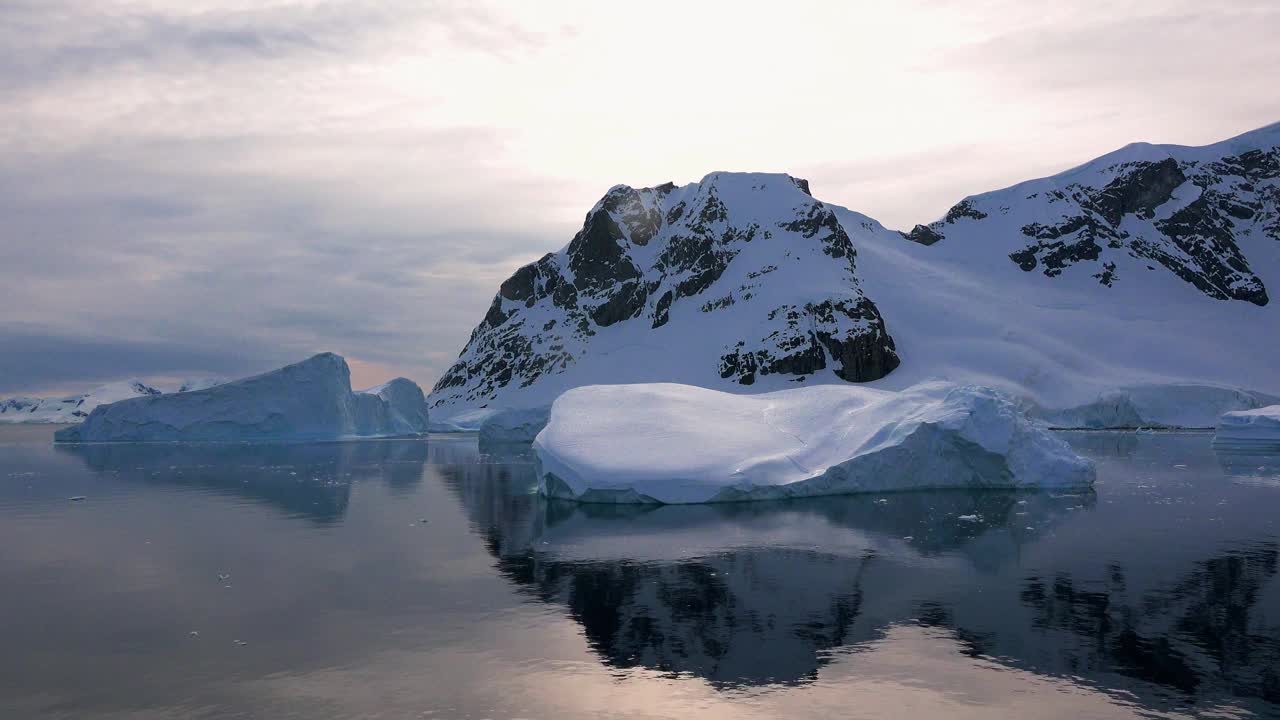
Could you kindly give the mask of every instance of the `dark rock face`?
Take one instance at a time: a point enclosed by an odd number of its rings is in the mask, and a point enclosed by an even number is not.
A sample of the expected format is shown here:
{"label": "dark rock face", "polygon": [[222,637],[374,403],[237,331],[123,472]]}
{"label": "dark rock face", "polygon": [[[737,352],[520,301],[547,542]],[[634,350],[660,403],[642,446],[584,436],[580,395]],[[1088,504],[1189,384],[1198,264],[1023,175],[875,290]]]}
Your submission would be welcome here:
{"label": "dark rock face", "polygon": [[747,341],[741,341],[720,358],[719,375],[745,385],[752,385],[759,376],[772,374],[809,375],[830,366],[840,379],[852,382],[866,382],[884,377],[900,364],[894,343],[885,328],[884,321],[874,303],[864,297],[854,302],[840,300],[779,307],[770,313],[769,320],[778,322],[778,328],[749,346]]}
{"label": "dark rock face", "polygon": [[943,239],[942,235],[926,225],[917,224],[910,232],[902,233],[903,237],[913,242],[928,246],[934,244]]}
{"label": "dark rock face", "polygon": [[938,221],[901,233],[906,240],[929,246],[951,237],[1009,237],[1012,222],[1023,244],[1007,255],[1021,270],[1056,278],[1077,265],[1095,265],[1087,272],[1105,288],[1124,282],[1126,257],[1138,261],[1132,265],[1164,268],[1211,298],[1267,305],[1269,293],[1239,243],[1254,235],[1280,241],[1280,147],[1271,145],[1214,158],[1214,154],[1171,147],[1161,154],[1138,145],[1127,157],[1167,156],[1160,159],[1099,160],[1058,176],[966,199],[955,205]]}
{"label": "dark rock face", "polygon": [[[858,290],[855,246],[832,210],[811,197],[807,182],[785,176],[723,174],[680,189],[670,184],[644,189],[615,186],[588,213],[582,227],[565,249],[519,269],[504,283],[455,364],[440,379],[432,392],[432,405],[457,402],[484,403],[499,396],[505,388],[529,387],[549,375],[566,372],[591,352],[592,339],[603,330],[640,322],[647,331],[666,327],[677,312],[706,315],[707,328],[718,327],[717,312],[749,317],[747,337],[741,337],[740,369],[724,369],[733,363],[734,347],[724,348],[723,356],[689,357],[689,363],[706,363],[708,373],[752,385],[760,375],[783,374],[805,376],[828,367],[844,380],[863,381],[881,378],[899,364],[893,342],[874,303]],[[826,276],[844,277],[835,294],[791,306],[758,305],[757,295],[768,290],[780,266],[813,263]],[[752,193],[752,199],[781,209],[762,214],[750,202],[732,213],[722,193]],[[725,272],[745,250],[763,243],[768,263],[751,260],[748,267],[739,264],[731,281]]]}
{"label": "dark rock face", "polygon": [[[1076,184],[1048,193],[1048,202],[1079,208],[1053,224],[1030,223],[1022,227],[1022,234],[1035,241],[1008,255],[1024,272],[1038,269],[1051,278],[1082,262],[1098,262],[1104,267],[1093,276],[1109,288],[1116,280],[1115,261],[1103,259],[1104,249],[1119,250],[1135,258],[1154,261],[1212,298],[1265,305],[1270,301],[1262,280],[1256,275],[1236,240],[1254,231],[1255,220],[1263,220],[1257,229],[1277,240],[1276,224],[1280,215],[1276,187],[1259,190],[1255,184],[1280,177],[1280,149],[1269,152],[1254,151],[1208,163],[1183,162],[1170,158],[1157,162],[1134,162],[1114,166],[1114,178],[1100,189]],[[1130,219],[1149,222],[1150,230]]]}
{"label": "dark rock face", "polygon": [[944,229],[948,226],[953,225],[963,220],[982,220],[989,216],[976,208],[970,199],[965,199],[950,208],[942,220],[926,225],[917,224],[910,232],[899,233],[906,239],[919,244],[929,246],[945,239]]}

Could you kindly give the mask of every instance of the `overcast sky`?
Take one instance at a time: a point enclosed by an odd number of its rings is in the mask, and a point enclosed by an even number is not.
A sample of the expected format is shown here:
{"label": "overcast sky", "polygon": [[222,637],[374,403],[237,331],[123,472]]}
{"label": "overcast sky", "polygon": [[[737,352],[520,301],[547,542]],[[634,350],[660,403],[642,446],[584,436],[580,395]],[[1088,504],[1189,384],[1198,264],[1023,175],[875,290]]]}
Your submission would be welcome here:
{"label": "overcast sky", "polygon": [[456,356],[499,285],[516,267],[567,243],[592,204],[613,184],[687,183],[715,170],[782,171],[810,179],[815,195],[902,228],[935,219],[961,197],[1067,168],[1135,140],[1201,145],[1280,120],[1280,2],[1032,2],[1021,0],[951,2],[593,2],[432,3],[416,0],[1,0],[0,10],[0,394],[72,391],[121,377],[239,376],[331,349],[349,358],[359,387],[402,373],[428,386]]}

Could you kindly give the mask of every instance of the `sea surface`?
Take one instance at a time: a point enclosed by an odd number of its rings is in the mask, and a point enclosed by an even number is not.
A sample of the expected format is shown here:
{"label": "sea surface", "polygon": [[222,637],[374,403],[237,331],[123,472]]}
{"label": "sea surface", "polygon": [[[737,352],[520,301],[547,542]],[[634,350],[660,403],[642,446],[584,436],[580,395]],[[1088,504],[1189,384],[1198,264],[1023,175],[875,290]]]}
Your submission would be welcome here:
{"label": "sea surface", "polygon": [[971,718],[1280,717],[1280,458],[1215,453],[1206,434],[1077,433],[1065,437],[1099,465],[1097,490],[1090,493],[923,492],[712,506],[629,508],[549,503],[538,497],[528,447],[478,448],[475,436],[297,445],[183,444],[52,446],[52,427],[0,426],[0,718]]}

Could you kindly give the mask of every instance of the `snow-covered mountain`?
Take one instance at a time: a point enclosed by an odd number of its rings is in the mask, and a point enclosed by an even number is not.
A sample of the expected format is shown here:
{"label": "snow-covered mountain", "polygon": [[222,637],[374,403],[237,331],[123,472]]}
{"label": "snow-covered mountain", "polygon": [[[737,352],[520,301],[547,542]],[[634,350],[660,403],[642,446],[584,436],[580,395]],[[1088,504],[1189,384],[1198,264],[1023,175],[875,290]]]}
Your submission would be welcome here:
{"label": "snow-covered mountain", "polygon": [[806,182],[785,175],[713,173],[696,184],[639,189],[616,185],[589,212],[583,226],[568,246],[518,270],[502,287],[456,363],[436,384],[430,401],[436,406],[480,406],[494,401],[524,405],[546,403],[567,387],[596,382],[663,380],[769,387],[813,377],[861,382],[879,379],[899,365],[894,343],[874,302],[863,293],[858,280],[856,252],[848,232],[831,207],[811,197]]}
{"label": "snow-covered mountain", "polygon": [[[1055,176],[964,199],[938,221],[902,235],[882,232],[854,233],[864,290],[877,302],[896,341],[903,365],[878,386],[896,389],[937,376],[1004,387],[1043,407],[1049,420],[1065,426],[1166,424],[1211,427],[1222,412],[1269,404],[1280,391],[1280,303],[1270,299],[1280,284],[1280,125],[1273,125],[1218,144],[1195,148],[1167,145],[1132,145]],[[837,213],[847,226],[862,217],[845,210]]]}
{"label": "snow-covered mountain", "polygon": [[861,214],[812,198],[806,181],[775,174],[715,173],[687,186],[614,187],[588,212],[583,227],[565,248],[521,269],[505,282],[455,364],[441,377],[429,398],[434,420],[485,415],[475,410],[545,406],[567,388],[598,383],[677,382],[739,392],[757,392],[808,383],[861,382],[896,390],[930,378],[985,384],[1013,392],[1053,421],[1066,425],[1213,424],[1222,411],[1258,406],[1280,392],[1280,370],[1274,360],[1280,341],[1280,317],[1270,295],[1280,289],[1280,124],[1200,148],[1135,144],[1053,177],[965,199],[938,221],[900,234]]}
{"label": "snow-covered mountain", "polygon": [[158,395],[162,392],[135,379],[106,384],[82,394],[58,398],[42,398],[20,397],[0,400],[0,422],[9,423],[77,423],[82,421],[99,405],[135,397]]}
{"label": "snow-covered mountain", "polygon": [[[63,397],[17,397],[0,400],[0,423],[29,423],[62,424],[82,422],[97,406],[135,397],[159,395],[171,391],[159,389],[138,379],[130,379],[106,384],[82,394]],[[168,386],[174,392],[179,393],[210,388],[228,382],[224,377],[203,377],[183,380],[175,386]]]}

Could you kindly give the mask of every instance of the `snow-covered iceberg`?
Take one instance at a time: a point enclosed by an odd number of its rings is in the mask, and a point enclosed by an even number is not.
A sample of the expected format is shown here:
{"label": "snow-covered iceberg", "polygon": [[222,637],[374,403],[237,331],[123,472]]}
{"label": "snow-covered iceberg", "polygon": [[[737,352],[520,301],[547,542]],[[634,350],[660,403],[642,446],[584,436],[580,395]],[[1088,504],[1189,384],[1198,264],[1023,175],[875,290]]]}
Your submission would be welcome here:
{"label": "snow-covered iceberg", "polygon": [[747,396],[676,384],[590,386],[569,390],[553,403],[548,424],[535,439],[540,491],[549,496],[587,502],[670,503],[724,502],[849,493],[951,488],[1086,488],[1094,482],[1095,468],[1039,422],[1032,420],[1008,398],[988,388],[930,382],[895,393],[856,386],[815,386]]}
{"label": "snow-covered iceberg", "polygon": [[425,394],[415,382],[403,377],[398,377],[372,388],[357,393],[375,396],[384,402],[387,408],[388,420],[396,434],[420,434],[428,431],[429,422]]}
{"label": "snow-covered iceberg", "polygon": [[505,410],[490,416],[481,424],[479,432],[479,442],[481,446],[508,443],[531,443],[548,422],[551,409],[549,405],[531,408]]}
{"label": "snow-covered iceberg", "polygon": [[[277,370],[201,390],[136,398],[97,407],[81,425],[59,431],[54,437],[57,442],[306,440],[362,436],[391,436],[426,432],[427,411],[421,390],[410,381],[399,379],[379,388],[377,393],[355,393],[351,391],[349,367],[341,356],[327,352]],[[418,407],[414,407],[414,389]]]}
{"label": "snow-covered iceberg", "polygon": [[1215,447],[1280,451],[1280,404],[1251,410],[1230,412],[1223,415],[1219,421],[1213,443]]}
{"label": "snow-covered iceberg", "polygon": [[49,398],[18,397],[0,400],[0,423],[35,423],[48,424],[79,423],[91,413],[97,406],[131,398],[161,395],[161,391],[136,379],[132,379],[106,384],[82,394],[63,397]]}
{"label": "snow-covered iceberg", "polygon": [[1082,429],[1160,427],[1193,428],[1212,428],[1224,413],[1255,409],[1278,402],[1280,398],[1263,393],[1227,386],[1185,383],[1128,386],[1101,393],[1094,400],[1071,407],[1055,409],[1033,406],[1030,410],[1032,414],[1057,428]]}

